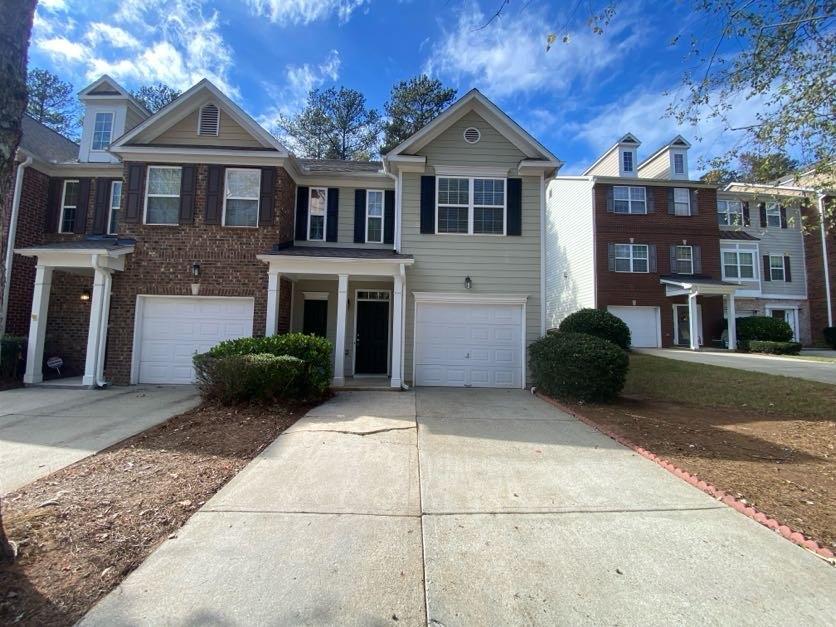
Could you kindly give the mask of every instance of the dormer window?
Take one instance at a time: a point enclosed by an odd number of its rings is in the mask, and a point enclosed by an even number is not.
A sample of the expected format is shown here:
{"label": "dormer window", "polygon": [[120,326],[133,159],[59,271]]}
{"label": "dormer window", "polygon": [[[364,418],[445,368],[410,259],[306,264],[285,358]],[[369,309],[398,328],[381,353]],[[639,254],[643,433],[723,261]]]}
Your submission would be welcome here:
{"label": "dormer window", "polygon": [[678,175],[685,175],[684,155],[680,153],[675,153],[673,156],[674,169],[674,173]]}
{"label": "dormer window", "polygon": [[99,112],[95,114],[94,127],[91,148],[93,150],[106,150],[111,141],[113,126],[113,120],[114,114],[111,112]]}
{"label": "dormer window", "polygon": [[627,173],[631,173],[634,171],[633,156],[633,151],[624,151],[622,156],[623,166],[623,172]]}
{"label": "dormer window", "polygon": [[215,105],[210,103],[201,107],[199,111],[198,131],[198,135],[218,136],[219,132],[219,123],[220,113],[219,108]]}

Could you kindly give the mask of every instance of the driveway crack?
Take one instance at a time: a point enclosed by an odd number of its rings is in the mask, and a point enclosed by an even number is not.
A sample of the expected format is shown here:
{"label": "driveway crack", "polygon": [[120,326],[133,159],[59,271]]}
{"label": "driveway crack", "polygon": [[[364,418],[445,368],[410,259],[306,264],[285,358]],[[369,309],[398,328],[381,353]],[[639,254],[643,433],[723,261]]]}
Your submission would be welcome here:
{"label": "driveway crack", "polygon": [[396,427],[384,428],[367,431],[355,431],[331,429],[300,429],[288,433],[285,435],[292,435],[295,433],[333,433],[349,435],[362,436],[360,437],[395,431],[411,430],[416,429],[416,426],[409,426],[407,427]]}

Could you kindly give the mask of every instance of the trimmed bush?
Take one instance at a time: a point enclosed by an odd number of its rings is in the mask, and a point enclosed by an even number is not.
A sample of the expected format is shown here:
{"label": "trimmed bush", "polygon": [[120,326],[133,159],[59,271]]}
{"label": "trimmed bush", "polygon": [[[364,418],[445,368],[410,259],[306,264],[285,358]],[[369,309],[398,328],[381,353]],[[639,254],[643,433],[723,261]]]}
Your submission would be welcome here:
{"label": "trimmed bush", "polygon": [[826,343],[832,348],[836,351],[836,326],[832,327],[826,327],[823,331],[823,335]]}
{"label": "trimmed bush", "polygon": [[750,350],[749,345],[751,341],[786,342],[791,342],[793,338],[793,332],[788,323],[782,320],[768,316],[751,316],[737,318],[736,323],[738,346],[742,351]]}
{"label": "trimmed bush", "polygon": [[306,366],[303,360],[287,355],[258,354],[232,355],[217,358],[205,353],[194,356],[193,360],[197,375],[198,386],[204,398],[221,401],[224,405],[255,400],[264,402],[285,398],[296,398]]}
{"label": "trimmed bush", "polygon": [[631,341],[630,330],[626,323],[616,316],[604,310],[585,308],[571,314],[562,321],[559,326],[559,332],[582,333],[594,336],[612,342],[625,350],[629,349]]}
{"label": "trimmed bush", "polygon": [[772,354],[779,355],[796,355],[800,353],[802,346],[799,342],[781,342],[757,340],[751,340],[749,343],[749,352]]}
{"label": "trimmed bush", "polygon": [[25,361],[25,356],[27,348],[27,338],[7,335],[0,340],[0,379],[17,379],[20,371]]}
{"label": "trimmed bush", "polygon": [[529,348],[530,366],[534,385],[547,395],[566,400],[593,401],[608,401],[616,397],[624,386],[629,364],[628,354],[614,343],[591,335],[561,331],[556,333],[550,333],[534,342]]}
{"label": "trimmed bush", "polygon": [[301,333],[290,333],[263,337],[248,337],[224,341],[211,348],[207,354],[216,358],[238,355],[269,354],[278,356],[288,355],[304,361],[304,374],[299,386],[299,396],[314,398],[321,397],[330,386],[332,378],[332,366],[331,362],[333,346],[327,339]]}

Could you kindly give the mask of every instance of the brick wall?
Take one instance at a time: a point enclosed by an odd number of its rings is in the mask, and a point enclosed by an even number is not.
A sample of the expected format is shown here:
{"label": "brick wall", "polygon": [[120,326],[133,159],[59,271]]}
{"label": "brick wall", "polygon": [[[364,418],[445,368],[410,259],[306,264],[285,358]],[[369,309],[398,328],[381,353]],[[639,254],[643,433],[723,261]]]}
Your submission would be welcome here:
{"label": "brick wall", "polygon": [[[810,312],[811,339],[815,345],[824,345],[822,331],[828,324],[823,251],[819,218],[817,206],[805,210],[805,224],[807,228],[804,235],[807,277],[807,287]],[[826,216],[826,233],[827,261],[830,277],[831,299],[831,310],[836,316],[836,218],[833,214],[836,209],[836,198],[828,198],[829,221]]]}

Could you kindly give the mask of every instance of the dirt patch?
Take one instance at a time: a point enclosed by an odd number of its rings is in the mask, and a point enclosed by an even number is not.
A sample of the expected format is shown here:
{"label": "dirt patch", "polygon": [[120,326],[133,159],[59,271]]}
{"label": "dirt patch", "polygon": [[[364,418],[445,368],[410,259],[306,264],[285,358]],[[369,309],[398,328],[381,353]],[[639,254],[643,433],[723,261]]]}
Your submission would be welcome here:
{"label": "dirt patch", "polygon": [[130,573],[165,539],[176,532],[190,516],[262,450],[309,409],[309,405],[233,408],[203,405],[7,495],[3,500],[3,517],[9,537],[20,545],[18,563],[0,570],[0,624],[71,625]]}
{"label": "dirt patch", "polygon": [[586,405],[578,410],[592,420],[691,473],[755,507],[771,517],[805,534],[831,550],[836,550],[836,422],[829,419],[803,419],[737,408],[722,408],[628,397],[610,405]]}

